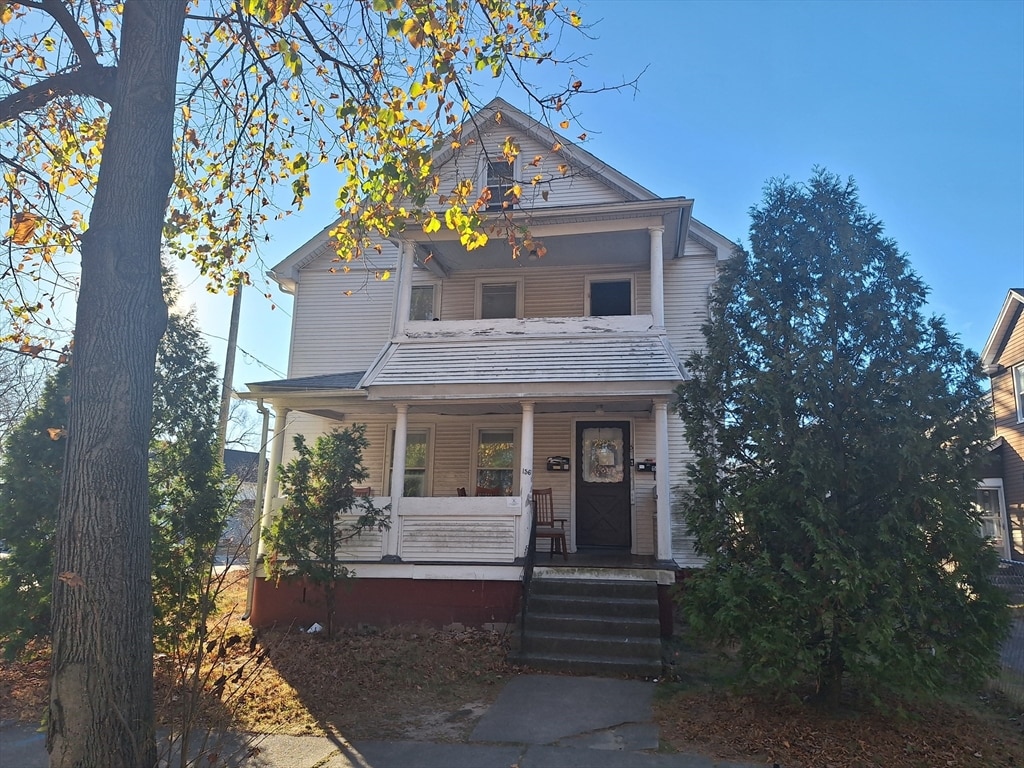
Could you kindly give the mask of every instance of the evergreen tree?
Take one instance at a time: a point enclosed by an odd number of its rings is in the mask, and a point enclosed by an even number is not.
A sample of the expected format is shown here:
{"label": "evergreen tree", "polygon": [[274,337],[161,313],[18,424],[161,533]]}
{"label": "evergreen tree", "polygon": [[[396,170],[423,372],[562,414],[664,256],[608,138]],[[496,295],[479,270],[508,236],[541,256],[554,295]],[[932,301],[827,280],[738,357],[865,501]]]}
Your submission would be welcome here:
{"label": "evergreen tree", "polygon": [[[209,347],[201,337],[193,311],[183,314],[172,312],[158,348],[149,469],[153,564],[154,638],[159,647],[178,643],[189,631],[203,628],[197,617],[208,614],[213,607],[203,602],[211,598],[204,586],[208,581],[218,541],[226,523],[230,505],[218,451],[217,435],[220,391],[216,365],[209,358]],[[170,271],[164,273],[164,293],[169,307],[174,305],[180,292]]]}
{"label": "evergreen tree", "polygon": [[342,430],[319,436],[311,448],[302,434],[294,437],[296,457],[285,466],[278,467],[281,490],[286,500],[273,524],[263,533],[269,552],[267,567],[272,577],[302,580],[320,588],[324,599],[327,635],[332,638],[334,626],[334,593],[339,583],[355,575],[341,562],[343,554],[339,548],[347,541],[370,529],[385,530],[390,522],[387,513],[391,506],[376,508],[371,498],[354,496],[353,485],[363,483],[369,475],[362,464],[362,453],[368,445],[365,425],[355,424]]}
{"label": "evergreen tree", "polygon": [[70,369],[63,365],[47,380],[41,397],[6,437],[0,468],[0,537],[7,550],[6,556],[0,560],[0,638],[6,655],[12,655],[34,638],[45,634],[49,631],[53,539],[65,449],[64,431],[67,421]]}
{"label": "evergreen tree", "polygon": [[694,627],[717,641],[737,643],[748,680],[784,689],[813,683],[822,702],[836,705],[845,679],[866,691],[888,688],[936,688],[953,680],[979,681],[992,670],[1007,623],[1005,600],[989,581],[998,557],[981,537],[975,508],[976,468],[990,433],[976,355],[961,346],[940,319],[923,315],[927,290],[877,220],[862,209],[854,183],[818,170],[805,185],[777,179],[767,185],[763,202],[751,210],[750,253],[739,253],[725,265],[713,296],[711,321],[705,326],[706,349],[689,360],[693,378],[679,388],[680,411],[694,455],[684,513],[708,565],[689,582],[683,600]]}
{"label": "evergreen tree", "polygon": [[[168,649],[199,627],[198,617],[211,606],[203,604],[214,551],[230,508],[217,451],[217,424],[219,401],[217,371],[191,313],[172,313],[158,350],[149,463],[153,571],[154,631],[157,645]],[[28,641],[49,631],[53,560],[53,540],[63,464],[70,385],[70,366],[63,366],[49,381],[40,401],[8,438],[0,471],[0,540],[5,540],[11,553],[0,562],[0,637],[8,656],[23,648]],[[179,293],[172,276],[165,272],[164,289],[169,304],[173,304]]]}

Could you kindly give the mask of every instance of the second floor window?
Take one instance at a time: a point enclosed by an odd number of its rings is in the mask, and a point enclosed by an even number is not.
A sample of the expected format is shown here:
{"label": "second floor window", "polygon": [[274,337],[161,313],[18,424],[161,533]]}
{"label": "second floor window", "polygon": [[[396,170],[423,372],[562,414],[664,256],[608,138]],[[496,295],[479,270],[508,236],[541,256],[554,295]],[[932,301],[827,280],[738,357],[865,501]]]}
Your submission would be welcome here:
{"label": "second floor window", "polygon": [[484,284],[480,286],[480,319],[517,318],[517,283],[502,283],[500,284]]}
{"label": "second floor window", "polygon": [[612,280],[590,281],[589,285],[590,297],[590,316],[623,316],[632,314],[632,287],[630,279]]}
{"label": "second floor window", "polygon": [[435,311],[435,286],[429,284],[425,285],[414,285],[412,288],[409,320],[415,321],[420,320],[433,320],[437,315]]}

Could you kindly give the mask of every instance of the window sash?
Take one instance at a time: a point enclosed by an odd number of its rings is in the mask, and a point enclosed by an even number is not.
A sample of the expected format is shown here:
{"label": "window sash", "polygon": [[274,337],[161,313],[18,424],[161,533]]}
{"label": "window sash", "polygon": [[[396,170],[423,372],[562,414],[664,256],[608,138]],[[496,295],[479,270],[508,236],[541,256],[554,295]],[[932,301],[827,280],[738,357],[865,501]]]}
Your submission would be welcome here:
{"label": "window sash", "polygon": [[412,286],[409,321],[414,321],[431,320],[436,316],[435,307],[435,286],[430,284]]}
{"label": "window sash", "polygon": [[486,428],[478,431],[477,439],[476,486],[500,488],[503,495],[512,495],[515,470],[515,433],[513,429]]}
{"label": "window sash", "polygon": [[517,317],[518,283],[502,283],[500,284],[482,284],[481,289],[481,319],[504,319]]}
{"label": "window sash", "polygon": [[[408,430],[407,436],[406,455],[406,463],[403,490],[403,497],[420,497],[428,495],[429,431],[429,430]],[[389,493],[392,486],[394,463],[394,429],[392,435],[387,489]]]}

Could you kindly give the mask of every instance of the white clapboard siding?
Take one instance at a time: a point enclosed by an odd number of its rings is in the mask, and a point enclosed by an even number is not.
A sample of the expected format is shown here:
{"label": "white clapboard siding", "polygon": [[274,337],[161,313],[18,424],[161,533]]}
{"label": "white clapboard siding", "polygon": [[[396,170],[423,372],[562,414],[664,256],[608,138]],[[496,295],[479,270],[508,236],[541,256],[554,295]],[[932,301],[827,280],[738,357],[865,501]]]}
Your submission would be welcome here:
{"label": "white clapboard siding", "polygon": [[434,430],[432,486],[434,496],[455,496],[457,488],[462,487],[472,489],[475,485],[472,478],[473,427],[467,419],[444,419],[438,421]]}
{"label": "white clapboard siding", "polygon": [[516,518],[512,516],[472,518],[464,517],[432,517],[404,517],[401,521],[400,557],[405,561],[422,562],[490,562],[511,563],[515,558],[515,536]]}
{"label": "white clapboard siding", "polygon": [[[655,495],[655,473],[632,472],[633,481],[635,526],[636,535],[635,550],[639,555],[654,555],[656,551],[655,546],[655,514],[657,506]],[[655,424],[651,418],[634,418],[632,439],[634,461],[655,457]]]}
{"label": "white clapboard siding", "polygon": [[709,292],[717,276],[716,260],[712,255],[676,259],[666,264],[665,275],[665,320],[668,337],[682,362],[694,351],[703,347],[702,325],[708,320],[707,306]]}
{"label": "white clapboard siding", "polygon": [[377,279],[387,268],[394,272],[396,254],[393,247],[382,256],[374,254],[372,266],[368,261],[356,261],[349,264],[350,272],[344,273],[342,264],[332,262],[329,256],[324,256],[303,267],[295,290],[289,372],[291,378],[332,373],[363,371],[370,365],[390,337],[392,310],[396,281]]}
{"label": "white clapboard siding", "polygon": [[[337,549],[338,559],[342,561],[354,560],[361,561],[379,561],[385,554],[383,547],[383,533],[375,529],[362,531],[359,535],[340,543]],[[342,523],[351,529],[359,519],[359,515],[346,515],[341,518]]]}

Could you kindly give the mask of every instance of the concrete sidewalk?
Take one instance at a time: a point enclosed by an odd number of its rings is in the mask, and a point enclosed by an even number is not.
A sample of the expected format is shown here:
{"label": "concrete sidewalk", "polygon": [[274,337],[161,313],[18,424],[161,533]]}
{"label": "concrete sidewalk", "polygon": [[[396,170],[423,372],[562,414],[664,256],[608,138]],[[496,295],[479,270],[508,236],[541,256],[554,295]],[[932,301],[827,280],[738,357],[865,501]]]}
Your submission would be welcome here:
{"label": "concrete sidewalk", "polygon": [[[417,741],[349,741],[336,737],[227,734],[222,744],[209,746],[221,757],[214,765],[228,765],[240,768],[517,768],[756,768],[751,764],[722,761],[695,754],[657,754],[658,732],[650,708],[655,684],[636,681],[539,675],[512,677],[478,723],[466,743],[436,743]],[[4,768],[46,768],[45,736],[26,726],[5,722],[0,727],[0,765]]]}

